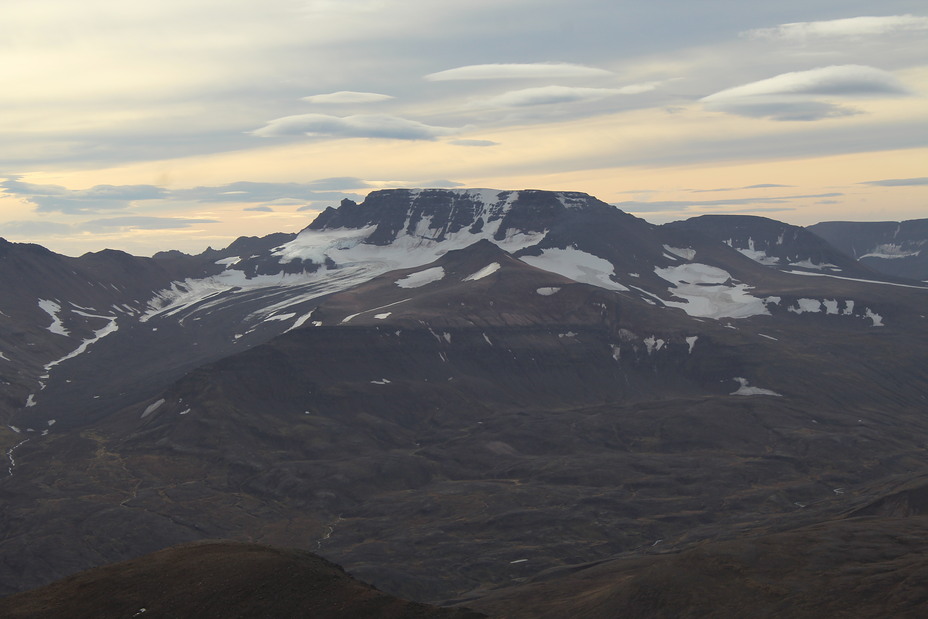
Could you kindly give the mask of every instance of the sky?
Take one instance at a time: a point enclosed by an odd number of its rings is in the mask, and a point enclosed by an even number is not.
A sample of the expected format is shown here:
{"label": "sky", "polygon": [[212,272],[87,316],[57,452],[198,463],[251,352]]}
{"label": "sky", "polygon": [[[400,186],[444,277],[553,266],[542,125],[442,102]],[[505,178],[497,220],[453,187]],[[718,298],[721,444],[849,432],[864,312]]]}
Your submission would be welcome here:
{"label": "sky", "polygon": [[465,187],[583,191],[656,224],[711,213],[752,214],[800,225],[833,220],[882,221],[928,218],[928,10],[923,1],[787,0],[768,2],[726,0],[448,0],[165,0],[143,3],[108,0],[11,0],[4,4],[0,41],[0,236],[14,242],[34,242],[70,256],[111,247],[142,256],[170,248],[192,253],[226,246],[237,237],[300,231],[323,209],[347,198],[360,202],[371,190],[399,187]]}

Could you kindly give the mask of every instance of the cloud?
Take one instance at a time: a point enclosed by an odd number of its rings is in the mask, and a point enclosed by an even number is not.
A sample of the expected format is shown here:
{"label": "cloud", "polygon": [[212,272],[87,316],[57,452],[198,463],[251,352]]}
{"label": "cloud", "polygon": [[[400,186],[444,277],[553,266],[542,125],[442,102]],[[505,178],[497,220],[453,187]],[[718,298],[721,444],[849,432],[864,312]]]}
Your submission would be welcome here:
{"label": "cloud", "polygon": [[[792,200],[840,197],[845,194],[832,192],[819,194],[779,196],[775,197],[754,197],[734,199],[724,199],[700,201],[625,201],[611,204],[623,210],[634,212],[653,212],[671,210],[685,210],[689,208],[698,207],[741,206],[763,204],[786,204]],[[767,210],[767,207],[757,207],[762,210]]]}
{"label": "cloud", "polygon": [[830,118],[840,118],[863,114],[861,110],[854,108],[825,102],[813,101],[744,101],[712,106],[710,109],[752,118],[767,118],[777,121],[815,121]]}
{"label": "cloud", "polygon": [[87,189],[73,190],[57,185],[42,185],[22,182],[15,176],[0,182],[0,187],[7,194],[17,196],[34,205],[39,212],[90,213],[106,210],[118,210],[131,207],[135,201],[158,199],[163,198],[166,193],[164,189],[150,185],[97,185]]}
{"label": "cloud", "polygon": [[320,104],[339,104],[362,103],[368,103],[379,102],[394,99],[391,95],[367,92],[342,91],[304,97],[301,100],[311,103]]}
{"label": "cloud", "polygon": [[372,186],[362,179],[355,177],[332,177],[315,180],[305,184],[306,186],[315,190],[350,189],[358,189],[371,188]]}
{"label": "cloud", "polygon": [[150,230],[187,228],[199,224],[221,223],[219,220],[146,216],[124,216],[87,221],[80,225],[80,229],[93,232],[98,232],[116,229],[145,229]]}
{"label": "cloud", "polygon": [[180,189],[170,192],[170,198],[210,203],[234,202],[247,203],[267,202],[284,199],[307,200],[336,200],[354,195],[332,190],[339,188],[366,188],[370,186],[363,181],[353,177],[336,177],[304,183],[269,183],[241,181],[219,186],[203,186],[187,189]]}
{"label": "cloud", "polygon": [[28,238],[42,236],[59,236],[68,235],[73,233],[73,228],[69,225],[61,223],[48,221],[26,220],[20,221],[10,221],[0,224],[0,235],[7,235],[13,237],[26,237]]}
{"label": "cloud", "polygon": [[449,188],[462,187],[466,184],[446,179],[439,179],[435,180],[426,181],[420,184],[420,186],[430,188]]}
{"label": "cloud", "polygon": [[919,177],[915,178],[895,179],[888,179],[858,183],[860,184],[889,187],[902,186],[919,186],[928,185],[928,177]]}
{"label": "cloud", "polygon": [[805,71],[791,72],[718,92],[701,100],[706,102],[774,95],[868,96],[889,96],[909,94],[907,90],[892,74],[872,67],[861,65],[834,65]]}
{"label": "cloud", "polygon": [[620,88],[605,88],[573,87],[553,85],[510,91],[482,101],[481,104],[497,107],[516,107],[599,100],[605,98],[622,94],[636,94],[653,89],[657,85],[645,85],[641,84]]}
{"label": "cloud", "polygon": [[750,189],[773,188],[787,188],[793,186],[778,184],[756,184],[754,185],[739,187],[732,187],[709,189],[690,190],[693,193],[705,193],[726,192]]}
{"label": "cloud", "polygon": [[820,97],[860,97],[901,96],[911,94],[892,74],[872,67],[860,65],[836,65],[804,71],[786,73],[770,78],[723,90],[701,99],[708,109],[744,116],[777,120],[805,121],[854,115],[860,113],[856,109],[816,99]]}
{"label": "cloud", "polygon": [[603,69],[568,63],[535,63],[521,64],[513,63],[511,64],[484,64],[464,66],[425,75],[424,79],[431,81],[473,80],[500,79],[542,79],[584,77],[601,77],[613,74]]}
{"label": "cloud", "polygon": [[470,147],[487,147],[499,145],[498,142],[488,140],[466,139],[455,139],[448,142],[454,145]]}
{"label": "cloud", "polygon": [[433,179],[431,180],[401,180],[381,181],[377,182],[377,186],[382,189],[413,188],[448,188],[465,187],[464,183],[446,179]]}
{"label": "cloud", "polygon": [[787,23],[771,28],[764,28],[745,31],[740,35],[749,38],[797,40],[812,38],[862,37],[876,36],[904,31],[928,30],[928,18],[907,14],[888,16],[865,16],[823,21]]}
{"label": "cloud", "polygon": [[274,209],[269,206],[265,205],[261,205],[259,206],[247,207],[243,209],[244,211],[261,212],[274,212]]}
{"label": "cloud", "polygon": [[656,201],[652,202],[642,201],[624,201],[622,202],[610,203],[614,206],[626,212],[655,212],[685,210],[693,203],[678,201]]}
{"label": "cloud", "polygon": [[[144,200],[180,201],[206,203],[265,203],[245,210],[273,210],[271,204],[282,204],[288,200],[301,204],[311,201],[339,201],[344,198],[361,198],[358,194],[345,192],[338,189],[363,189],[372,187],[362,179],[354,177],[335,177],[319,179],[305,183],[269,183],[242,181],[219,186],[202,186],[190,188],[169,190],[149,185],[99,185],[85,190],[72,190],[56,185],[41,185],[23,182],[14,177],[0,183],[0,187],[8,194],[16,196],[33,205],[38,212],[56,211],[68,214],[87,214],[110,210],[127,209]],[[159,224],[157,219],[141,220],[136,218],[131,221]],[[130,221],[110,219],[97,221],[117,222]],[[181,221],[194,222],[194,220],[170,220],[162,223]],[[175,224],[166,227],[183,227]]]}
{"label": "cloud", "polygon": [[306,135],[316,137],[347,138],[375,138],[405,140],[433,140],[439,137],[458,133],[460,129],[432,126],[416,121],[389,115],[356,115],[341,117],[322,114],[303,114],[280,118],[270,121],[263,127],[253,131],[252,134],[261,137],[281,137],[297,135]]}

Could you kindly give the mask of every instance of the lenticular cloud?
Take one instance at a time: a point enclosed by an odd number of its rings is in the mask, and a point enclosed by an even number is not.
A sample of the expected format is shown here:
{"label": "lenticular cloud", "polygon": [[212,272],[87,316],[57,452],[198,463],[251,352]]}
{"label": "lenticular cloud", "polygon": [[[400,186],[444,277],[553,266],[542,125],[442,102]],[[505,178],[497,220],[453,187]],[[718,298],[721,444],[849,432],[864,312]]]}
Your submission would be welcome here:
{"label": "lenticular cloud", "polygon": [[701,100],[709,109],[751,117],[767,117],[777,120],[815,120],[823,118],[853,115],[860,112],[854,109],[818,99],[822,97],[856,98],[904,96],[910,93],[892,74],[872,67],[861,65],[836,65],[804,71],[785,73],[766,79],[727,89],[705,97]]}
{"label": "lenticular cloud", "polygon": [[824,38],[877,36],[902,31],[928,30],[928,17],[924,17],[907,14],[890,16],[867,16],[821,21],[788,23],[772,28],[764,28],[747,31],[741,35],[753,38],[797,40],[812,38]]}
{"label": "lenticular cloud", "polygon": [[890,73],[872,67],[861,65],[836,65],[804,71],[786,73],[770,78],[724,90],[704,98],[702,101],[707,102],[738,98],[768,95],[817,95],[848,96],[899,95],[908,93],[904,86]]}
{"label": "lenticular cloud", "polygon": [[433,140],[438,137],[458,133],[458,129],[428,125],[420,122],[387,115],[356,115],[341,117],[323,114],[304,114],[284,117],[270,121],[263,127],[251,132],[258,137],[277,137],[297,135],[324,136],[336,138],[348,138],[357,137],[411,140]]}
{"label": "lenticular cloud", "polygon": [[568,63],[545,63],[505,64],[492,64],[469,65],[425,75],[425,79],[432,81],[502,79],[555,78],[582,77],[601,77],[613,74],[609,71],[587,66]]}

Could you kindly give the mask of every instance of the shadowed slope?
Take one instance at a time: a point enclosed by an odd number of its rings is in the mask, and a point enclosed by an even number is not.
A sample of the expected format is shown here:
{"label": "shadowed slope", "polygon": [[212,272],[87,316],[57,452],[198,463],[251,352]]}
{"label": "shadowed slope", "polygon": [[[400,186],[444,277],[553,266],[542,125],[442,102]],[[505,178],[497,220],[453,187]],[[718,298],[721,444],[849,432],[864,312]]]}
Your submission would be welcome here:
{"label": "shadowed slope", "polygon": [[621,617],[625,619],[724,617],[779,618],[924,617],[928,612],[928,560],[924,557],[928,547],[928,517],[907,518],[858,518],[822,523],[788,532],[727,541],[703,543],[677,554],[652,555],[602,563],[568,574],[551,574],[533,583],[495,593],[473,605],[495,617],[545,619],[571,616],[592,619]]}
{"label": "shadowed slope", "polygon": [[0,599],[0,615],[9,619],[60,617],[99,619],[143,616],[156,618],[309,617],[320,619],[352,619],[360,617],[378,617],[394,619],[419,619],[436,618],[459,619],[477,618],[484,615],[462,609],[443,609],[394,598],[350,577],[338,566],[310,553],[236,542],[204,542],[171,548],[128,561],[89,570],[39,589]]}

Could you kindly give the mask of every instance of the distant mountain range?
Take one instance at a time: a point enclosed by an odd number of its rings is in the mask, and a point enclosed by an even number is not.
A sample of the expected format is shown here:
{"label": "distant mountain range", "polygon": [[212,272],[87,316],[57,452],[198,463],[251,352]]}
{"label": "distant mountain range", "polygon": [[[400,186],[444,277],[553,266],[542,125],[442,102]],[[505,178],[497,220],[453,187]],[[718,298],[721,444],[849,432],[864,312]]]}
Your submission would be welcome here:
{"label": "distant mountain range", "polygon": [[928,280],[928,218],[898,222],[824,222],[811,226],[809,230],[821,237],[846,254],[882,273],[921,280]]}
{"label": "distant mountain range", "polygon": [[[250,238],[195,256],[167,251],[146,259],[108,250],[70,259],[34,245],[0,243],[0,439],[8,472],[0,482],[0,593],[20,592],[89,567],[140,556],[179,543],[220,537],[314,551],[388,593],[431,603],[460,602],[498,616],[594,616],[584,585],[603,592],[602,616],[629,611],[645,595],[651,613],[672,613],[686,601],[645,592],[683,569],[772,539],[821,546],[825,560],[801,573],[811,583],[840,567],[842,531],[922,527],[921,503],[910,498],[928,470],[928,284],[921,248],[928,240],[928,220],[899,223],[890,238],[884,224],[820,224],[806,229],[759,217],[705,216],[657,227],[580,192],[421,189],[380,191],[326,210],[301,233]],[[795,587],[784,575],[808,560],[799,552],[784,558],[783,571],[760,574],[747,558],[739,581],[706,566],[705,578],[680,587]],[[909,568],[880,576],[864,568],[834,609],[866,600],[868,587],[904,585]],[[872,602],[901,616],[925,608],[910,595]],[[923,561],[896,548],[912,570],[927,569]],[[646,564],[651,581],[621,576]],[[627,583],[608,594],[601,577]],[[890,553],[890,533],[871,542]],[[813,608],[814,599],[798,596],[795,608]],[[853,561],[877,561],[878,549]]]}

